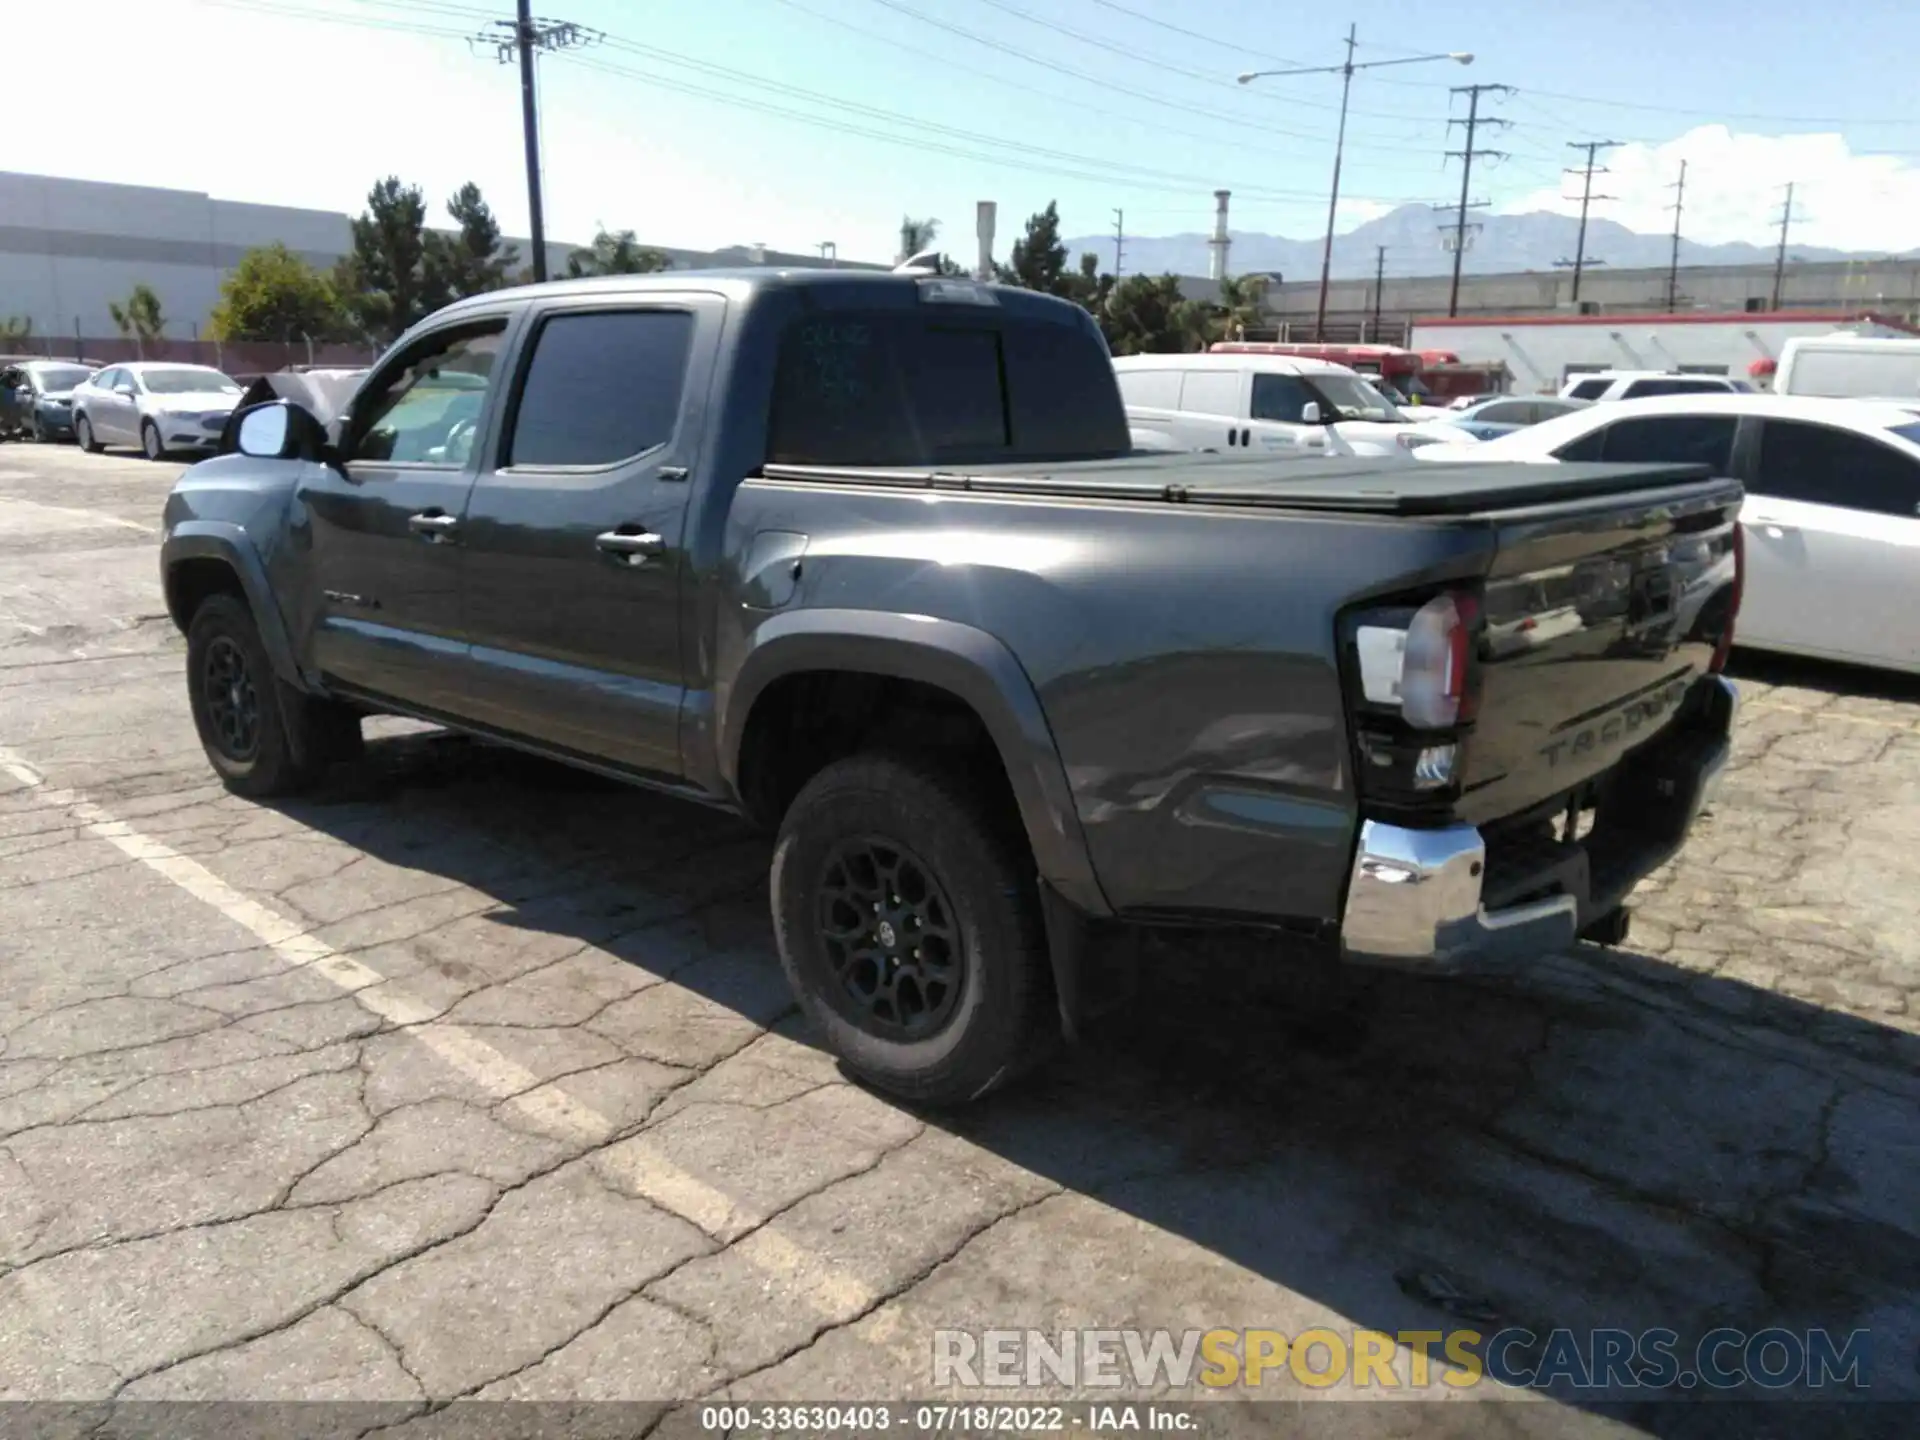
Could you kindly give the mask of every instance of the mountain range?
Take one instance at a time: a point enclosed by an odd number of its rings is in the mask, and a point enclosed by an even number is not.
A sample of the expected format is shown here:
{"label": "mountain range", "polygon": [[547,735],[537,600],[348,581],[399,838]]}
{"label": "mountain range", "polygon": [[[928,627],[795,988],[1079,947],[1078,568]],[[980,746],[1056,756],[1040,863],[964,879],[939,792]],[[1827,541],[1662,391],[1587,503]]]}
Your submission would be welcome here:
{"label": "mountain range", "polygon": [[[1451,255],[1442,245],[1443,232],[1450,234],[1450,214],[1421,204],[1406,204],[1334,238],[1331,271],[1335,279],[1372,278],[1379,246],[1385,246],[1388,276],[1439,275],[1451,270]],[[1576,217],[1541,211],[1514,215],[1478,215],[1463,268],[1465,274],[1485,274],[1548,270],[1574,254],[1579,222]],[[1277,271],[1288,281],[1318,279],[1324,238],[1299,239],[1230,229],[1229,272],[1236,274]],[[1589,263],[1604,262],[1607,269],[1664,268],[1670,261],[1671,237],[1638,233],[1614,221],[1596,217],[1588,221],[1586,253]],[[1210,255],[1207,233],[1184,233],[1166,237],[1126,236],[1122,266],[1127,273],[1207,275]],[[1743,243],[1701,244],[1682,238],[1679,258],[1682,265],[1772,264],[1775,252],[1772,246]],[[1852,252],[1815,246],[1789,245],[1790,258],[1804,262],[1887,258],[1885,252]],[[1066,239],[1072,258],[1087,250],[1101,257],[1103,270],[1112,268],[1113,238],[1109,235]],[[1902,253],[1901,258],[1920,257],[1919,249]]]}

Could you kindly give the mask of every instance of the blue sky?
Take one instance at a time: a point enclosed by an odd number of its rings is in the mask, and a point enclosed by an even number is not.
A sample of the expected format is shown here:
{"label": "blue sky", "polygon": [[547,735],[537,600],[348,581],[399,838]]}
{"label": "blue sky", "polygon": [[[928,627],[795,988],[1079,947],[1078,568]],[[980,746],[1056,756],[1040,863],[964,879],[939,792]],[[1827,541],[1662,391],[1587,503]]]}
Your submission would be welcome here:
{"label": "blue sky", "polygon": [[[941,218],[956,252],[970,257],[974,201],[998,201],[1002,251],[1025,215],[1056,198],[1067,234],[1107,231],[1117,207],[1134,234],[1207,229],[1215,187],[1233,189],[1233,227],[1310,238],[1322,232],[1339,90],[1334,74],[1233,84],[1241,69],[1338,63],[1347,24],[1358,23],[1361,62],[1431,51],[1472,50],[1475,64],[1408,64],[1356,76],[1343,182],[1342,230],[1397,202],[1457,196],[1446,118],[1465,109],[1447,87],[1478,81],[1517,87],[1483,110],[1512,124],[1483,138],[1512,158],[1476,167],[1474,191],[1502,209],[1559,208],[1568,140],[1619,140],[1596,212],[1648,231],[1667,227],[1665,186],[1688,159],[1687,235],[1700,240],[1769,240],[1785,182],[1797,181],[1795,237],[1803,243],[1892,250],[1920,246],[1920,112],[1912,76],[1920,45],[1920,3],[1860,0],[1819,16],[1784,0],[1625,0],[1575,7],[1491,0],[1476,6],[1284,5],[1258,0],[542,0],[535,10],[606,32],[604,44],[541,64],[548,233],[583,240],[599,222],[671,245],[762,243],[800,251],[831,240],[845,258],[890,259],[901,213]],[[76,54],[70,13],[34,5],[8,22],[25,64],[9,75],[16,114],[55,115],[70,109],[79,73],[88,115],[139,114],[124,143],[93,142],[82,127],[35,123],[12,136],[6,168],[206,190],[224,198],[355,210],[369,183],[391,170],[441,196],[469,177],[480,183],[510,231],[527,222],[516,75],[460,39],[509,7],[472,0],[88,0],[88,23],[113,37]],[[1394,269],[1432,269],[1435,256],[1405,255]],[[277,145],[285,122],[312,138]]]}

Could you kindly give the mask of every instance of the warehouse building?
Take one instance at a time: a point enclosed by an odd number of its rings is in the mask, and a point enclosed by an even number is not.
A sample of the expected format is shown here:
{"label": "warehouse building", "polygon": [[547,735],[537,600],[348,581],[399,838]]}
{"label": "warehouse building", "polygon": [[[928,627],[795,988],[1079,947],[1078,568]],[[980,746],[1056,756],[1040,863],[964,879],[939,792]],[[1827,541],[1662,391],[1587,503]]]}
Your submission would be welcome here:
{"label": "warehouse building", "polygon": [[[204,333],[224,276],[249,249],[279,241],[317,267],[327,269],[351,249],[350,219],[343,213],[219,200],[204,193],[0,172],[0,321],[17,317],[30,322],[35,336],[71,347],[79,335],[84,353],[117,351],[118,332],[108,306],[124,302],[138,283],[151,286],[161,300],[169,339],[191,343]],[[821,266],[843,262],[743,245],[711,252],[656,245],[680,269],[746,265]],[[573,243],[548,244],[549,273],[563,274]],[[531,253],[527,240],[516,240],[521,256]]]}
{"label": "warehouse building", "polygon": [[1412,322],[1410,349],[1450,353],[1466,364],[1505,366],[1508,390],[1523,393],[1557,390],[1574,374],[1609,369],[1673,371],[1720,375],[1746,380],[1764,388],[1787,339],[1846,331],[1860,335],[1913,337],[1920,329],[1900,318],[1870,311],[1838,312],[1797,310],[1762,313],[1651,313],[1603,315],[1526,315],[1423,318]]}

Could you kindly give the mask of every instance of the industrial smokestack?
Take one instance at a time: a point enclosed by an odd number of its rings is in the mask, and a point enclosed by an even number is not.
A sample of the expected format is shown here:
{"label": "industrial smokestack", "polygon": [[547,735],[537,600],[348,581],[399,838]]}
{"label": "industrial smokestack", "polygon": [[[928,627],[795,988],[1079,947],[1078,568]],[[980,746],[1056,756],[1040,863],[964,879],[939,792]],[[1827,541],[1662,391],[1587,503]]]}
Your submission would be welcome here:
{"label": "industrial smokestack", "polygon": [[979,201],[977,205],[977,221],[978,255],[976,278],[981,281],[990,281],[994,278],[993,259],[993,246],[996,224],[996,201]]}
{"label": "industrial smokestack", "polygon": [[1210,278],[1216,281],[1224,280],[1228,273],[1228,256],[1230,245],[1228,222],[1230,190],[1221,189],[1214,192],[1216,203],[1215,227],[1213,237],[1209,244],[1211,253]]}

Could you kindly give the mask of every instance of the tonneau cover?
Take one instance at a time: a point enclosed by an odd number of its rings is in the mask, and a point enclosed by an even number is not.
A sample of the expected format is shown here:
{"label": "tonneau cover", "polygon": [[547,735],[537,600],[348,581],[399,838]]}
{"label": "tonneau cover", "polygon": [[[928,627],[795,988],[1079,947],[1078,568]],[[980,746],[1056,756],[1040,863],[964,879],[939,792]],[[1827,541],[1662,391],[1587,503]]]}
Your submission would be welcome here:
{"label": "tonneau cover", "polygon": [[1190,454],[1155,454],[1108,460],[1039,465],[871,469],[768,464],[762,471],[765,479],[1099,499],[1328,510],[1406,516],[1449,516],[1491,512],[1699,483],[1714,477],[1710,467],[1693,464],[1523,463],[1437,464],[1361,458],[1318,460]]}

